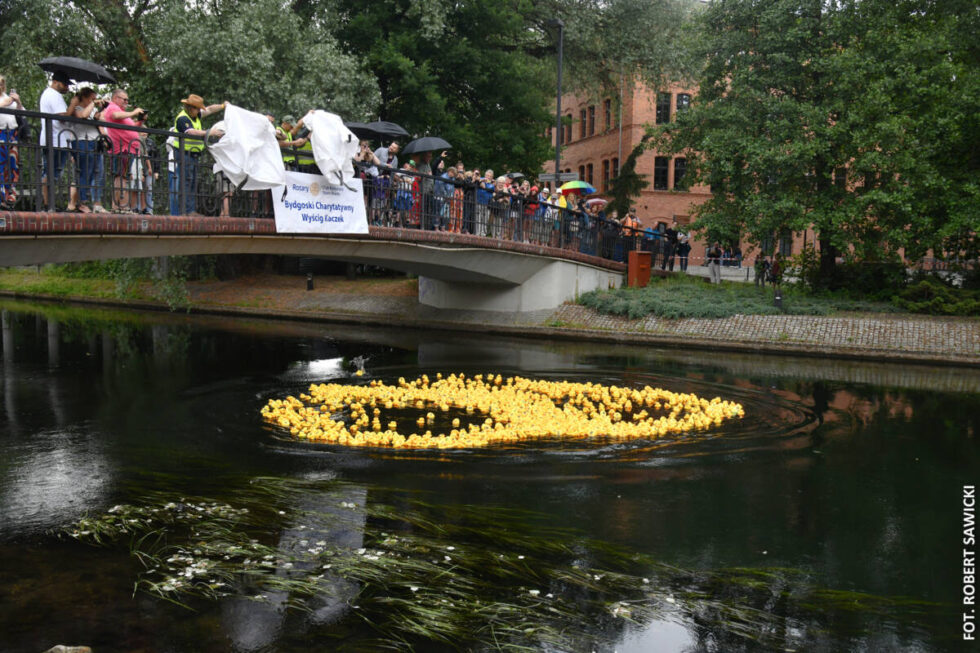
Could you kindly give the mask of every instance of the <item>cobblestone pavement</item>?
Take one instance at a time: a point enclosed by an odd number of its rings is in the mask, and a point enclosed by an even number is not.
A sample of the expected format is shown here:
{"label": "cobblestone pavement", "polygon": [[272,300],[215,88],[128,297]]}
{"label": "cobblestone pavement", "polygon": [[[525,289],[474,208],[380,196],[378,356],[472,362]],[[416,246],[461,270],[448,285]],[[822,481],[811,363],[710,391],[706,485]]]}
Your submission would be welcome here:
{"label": "cobblestone pavement", "polygon": [[967,318],[924,317],[903,315],[789,316],[736,316],[718,319],[683,319],[673,320],[651,317],[636,320],[599,314],[583,306],[565,304],[557,309],[548,322],[588,330],[600,330],[677,339],[678,344],[694,341],[710,341],[716,343],[756,344],[765,349],[801,349],[831,353],[879,353],[891,356],[921,356],[980,363],[980,320]]}

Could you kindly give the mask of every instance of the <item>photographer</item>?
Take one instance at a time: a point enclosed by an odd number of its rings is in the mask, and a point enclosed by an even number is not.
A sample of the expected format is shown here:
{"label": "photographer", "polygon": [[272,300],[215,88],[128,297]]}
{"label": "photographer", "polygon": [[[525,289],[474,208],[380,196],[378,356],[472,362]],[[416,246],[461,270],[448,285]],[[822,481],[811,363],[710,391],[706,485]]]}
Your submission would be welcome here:
{"label": "photographer", "polygon": [[[112,154],[113,194],[112,199],[113,211],[121,213],[132,213],[136,203],[136,194],[131,191],[127,200],[125,189],[130,167],[130,158],[139,155],[139,132],[132,130],[105,128],[112,143]],[[120,87],[112,92],[111,101],[102,113],[102,121],[131,126],[142,126],[147,113],[141,107],[130,111],[125,110],[129,102],[128,93]]]}
{"label": "photographer", "polygon": [[[102,182],[97,175],[99,154],[97,150],[98,142],[101,132],[95,124],[103,104],[97,97],[96,91],[89,86],[77,91],[74,112],[74,117],[91,121],[91,125],[83,123],[74,125],[75,138],[72,142],[72,155],[76,165],[76,183],[72,186],[70,201],[67,210],[85,213],[106,211],[101,206],[101,189],[96,185]],[[92,207],[87,206],[90,202],[94,203]]]}
{"label": "photographer", "polygon": [[[0,210],[12,209],[17,199],[17,194],[15,185],[19,178],[19,158],[17,146],[17,132],[18,124],[15,116],[10,114],[0,114]],[[14,89],[7,93],[5,78],[0,74],[0,107],[15,109],[23,109],[19,96]]]}
{"label": "photographer", "polygon": [[[177,138],[174,150],[174,173],[170,179],[170,215],[188,215],[201,216],[196,211],[197,177],[198,159],[205,146],[203,139],[207,133],[203,128],[201,119],[224,109],[225,103],[205,106],[202,97],[191,93],[187,98],[180,100],[184,107],[176,116],[173,130],[181,135],[201,138]],[[180,199],[183,193],[185,201],[181,207]]]}

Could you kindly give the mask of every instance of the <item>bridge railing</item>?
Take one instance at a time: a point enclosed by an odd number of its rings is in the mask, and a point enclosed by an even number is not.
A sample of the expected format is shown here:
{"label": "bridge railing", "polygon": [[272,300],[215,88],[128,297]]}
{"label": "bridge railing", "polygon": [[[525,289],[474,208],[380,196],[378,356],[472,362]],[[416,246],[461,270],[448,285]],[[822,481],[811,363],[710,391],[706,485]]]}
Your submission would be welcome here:
{"label": "bridge railing", "polygon": [[[9,209],[25,211],[65,211],[71,207],[102,208],[107,212],[273,218],[271,191],[239,191],[212,169],[214,162],[202,138],[157,129],[0,107],[0,113],[17,115],[31,125],[28,139],[0,138],[0,200],[10,199]],[[579,211],[507,193],[489,193],[468,182],[381,167],[377,176],[362,174],[368,220],[371,225],[457,233],[563,249],[623,262],[632,248],[652,251],[656,267],[663,256],[663,247],[649,235]],[[300,160],[310,153],[286,148],[284,154]],[[59,133],[43,145],[38,142],[41,124],[46,134]],[[287,162],[287,168],[310,170]]]}

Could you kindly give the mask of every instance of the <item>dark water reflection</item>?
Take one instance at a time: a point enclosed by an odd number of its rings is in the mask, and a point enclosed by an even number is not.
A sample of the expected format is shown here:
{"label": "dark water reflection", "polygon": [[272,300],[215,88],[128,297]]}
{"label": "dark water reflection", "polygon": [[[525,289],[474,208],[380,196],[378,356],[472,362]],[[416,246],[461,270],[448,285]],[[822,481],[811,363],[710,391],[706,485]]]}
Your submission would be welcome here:
{"label": "dark water reflection", "polygon": [[[859,610],[821,608],[801,617],[813,650],[958,650],[959,627],[961,487],[977,481],[980,374],[967,369],[888,365],[495,338],[484,336],[92,310],[7,302],[3,315],[3,406],[0,435],[0,650],[41,651],[56,643],[87,644],[101,650],[190,651],[324,650],[338,641],[355,642],[360,623],[347,605],[357,588],[348,588],[312,616],[280,609],[286,597],[270,597],[268,604],[232,599],[192,613],[131,589],[139,567],[123,550],[91,548],[50,535],[82,516],[157,490],[229,498],[238,486],[259,475],[348,481],[346,501],[363,507],[380,488],[416,493],[437,504],[519,508],[534,512],[539,526],[566,528],[684,569],[792,568],[814,586],[941,604],[924,618],[899,610],[870,616]],[[348,451],[293,442],[262,425],[257,411],[269,398],[302,391],[310,382],[349,378],[359,362],[371,376],[388,380],[436,371],[511,374],[635,385],[646,384],[737,400],[746,405],[746,418],[704,439],[652,444],[555,445],[450,453]],[[688,615],[620,629],[616,651],[754,650],[755,644],[739,639],[720,645]],[[346,546],[362,546],[357,528],[332,536]],[[323,504],[326,498],[297,496],[297,509]],[[301,536],[287,528],[279,534],[284,547]]]}

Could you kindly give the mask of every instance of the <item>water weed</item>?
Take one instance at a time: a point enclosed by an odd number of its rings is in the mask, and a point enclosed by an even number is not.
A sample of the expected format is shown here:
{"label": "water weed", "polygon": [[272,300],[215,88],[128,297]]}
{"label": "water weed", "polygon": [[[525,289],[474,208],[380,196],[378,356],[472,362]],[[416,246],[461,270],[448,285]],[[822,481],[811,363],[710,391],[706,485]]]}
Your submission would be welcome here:
{"label": "water weed", "polygon": [[373,490],[369,501],[361,488],[340,482],[261,478],[239,491],[232,503],[196,498],[153,495],[140,502],[115,506],[102,515],[84,518],[64,532],[67,537],[102,546],[126,545],[143,567],[134,589],[192,608],[199,601],[246,598],[307,612],[328,604],[345,606],[344,619],[362,623],[369,634],[357,644],[387,650],[545,650],[584,651],[612,647],[628,630],[663,619],[696,625],[720,651],[756,646],[804,649],[813,636],[802,624],[838,604],[871,615],[889,615],[900,609],[927,615],[930,605],[820,589],[801,571],[775,568],[708,571],[676,568],[645,556],[562,529],[548,528],[542,515],[482,506],[447,506],[426,502],[417,496],[386,490]]}

